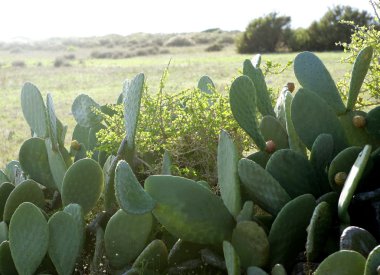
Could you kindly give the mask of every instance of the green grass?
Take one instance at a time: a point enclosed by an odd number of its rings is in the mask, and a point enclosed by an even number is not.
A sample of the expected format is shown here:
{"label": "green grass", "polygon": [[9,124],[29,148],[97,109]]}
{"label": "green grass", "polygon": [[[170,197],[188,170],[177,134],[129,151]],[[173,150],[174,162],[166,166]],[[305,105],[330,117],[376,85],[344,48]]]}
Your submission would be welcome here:
{"label": "green grass", "polygon": [[[184,49],[174,48],[170,49],[170,54],[136,57],[125,59],[91,59],[89,50],[80,49],[74,52],[76,59],[70,62],[71,67],[53,67],[55,58],[72,52],[64,51],[25,51],[15,54],[11,54],[7,51],[0,51],[0,110],[0,138],[2,142],[0,146],[0,169],[9,161],[18,158],[18,151],[23,141],[29,137],[30,132],[22,114],[20,99],[20,92],[23,84],[28,81],[36,85],[45,97],[48,92],[52,94],[57,115],[63,122],[69,126],[67,141],[71,140],[71,135],[75,122],[71,114],[71,105],[76,96],[85,92],[100,104],[111,103],[115,102],[122,89],[122,85],[125,79],[130,79],[140,72],[144,72],[147,78],[147,84],[151,92],[157,92],[162,72],[170,61],[169,78],[166,84],[165,92],[172,93],[197,86],[198,79],[203,75],[207,74],[212,78],[219,91],[224,91],[234,77],[238,76],[244,60],[253,56],[236,54],[233,46],[230,45],[220,52],[204,52],[205,46],[198,46]],[[332,52],[330,53],[316,53],[324,62],[336,81],[350,70],[350,66],[339,62],[344,53]],[[297,82],[291,68],[279,75],[271,75],[266,78],[269,86],[278,89],[288,82]],[[294,59],[296,53],[288,53],[284,54],[263,54],[263,63],[268,59],[285,65],[289,61]],[[18,60],[24,61],[27,66],[23,68],[11,66],[12,62]]]}

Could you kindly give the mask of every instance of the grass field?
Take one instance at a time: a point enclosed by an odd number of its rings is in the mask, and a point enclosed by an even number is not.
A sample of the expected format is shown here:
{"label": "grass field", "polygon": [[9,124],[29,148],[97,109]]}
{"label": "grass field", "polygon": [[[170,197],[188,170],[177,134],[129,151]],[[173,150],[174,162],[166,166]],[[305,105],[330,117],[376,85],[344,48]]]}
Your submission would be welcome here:
{"label": "grass field", "polygon": [[[48,93],[52,94],[54,101],[57,115],[69,128],[67,141],[69,141],[75,122],[71,114],[71,105],[76,96],[82,93],[88,94],[100,104],[111,103],[115,102],[121,91],[123,80],[133,78],[138,72],[144,72],[147,78],[146,82],[151,92],[157,92],[161,75],[170,60],[169,78],[166,84],[165,92],[172,93],[196,86],[199,78],[203,75],[207,74],[213,79],[219,91],[224,91],[234,77],[238,76],[244,60],[253,56],[236,54],[233,44],[218,52],[204,52],[204,46],[197,46],[188,48],[171,48],[169,53],[150,56],[144,56],[121,59],[91,59],[88,50],[82,49],[66,51],[23,51],[19,53],[11,53],[5,50],[0,51],[0,111],[0,137],[2,141],[0,147],[0,169],[9,161],[18,158],[18,150],[23,141],[29,137],[30,132],[22,114],[20,102],[20,92],[23,84],[28,81],[38,86],[44,97]],[[335,52],[331,53],[316,53],[325,63],[335,80],[340,79],[350,69],[350,65],[339,63],[344,53]],[[287,82],[297,82],[291,67],[279,75],[271,75],[267,76],[267,82],[270,87],[279,88]],[[284,54],[263,54],[263,61],[270,60],[284,65],[295,57],[296,53],[288,53]],[[55,67],[54,62],[56,58],[68,53],[75,53],[75,59],[70,61],[70,66]],[[22,61],[20,66],[12,64],[16,61]]]}

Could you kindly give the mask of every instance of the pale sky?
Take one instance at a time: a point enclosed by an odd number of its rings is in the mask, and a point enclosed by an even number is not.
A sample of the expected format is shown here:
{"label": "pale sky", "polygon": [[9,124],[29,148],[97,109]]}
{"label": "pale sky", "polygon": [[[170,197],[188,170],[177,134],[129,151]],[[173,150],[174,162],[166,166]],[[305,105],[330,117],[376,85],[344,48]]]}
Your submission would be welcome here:
{"label": "pale sky", "polygon": [[265,15],[271,12],[277,12],[281,15],[292,16],[292,28],[303,27],[308,27],[312,21],[320,19],[328,9],[336,5],[348,5],[361,10],[366,10],[373,14],[372,8],[368,0],[235,0],[231,1],[217,0],[190,0],[186,1],[176,0],[110,0],[104,1],[94,0],[0,0],[0,40],[8,40],[13,38],[24,37],[37,40],[52,37],[75,37],[107,35],[111,33],[125,35],[138,32],[159,33],[197,32],[210,28],[220,28],[224,30],[243,30],[252,19]]}

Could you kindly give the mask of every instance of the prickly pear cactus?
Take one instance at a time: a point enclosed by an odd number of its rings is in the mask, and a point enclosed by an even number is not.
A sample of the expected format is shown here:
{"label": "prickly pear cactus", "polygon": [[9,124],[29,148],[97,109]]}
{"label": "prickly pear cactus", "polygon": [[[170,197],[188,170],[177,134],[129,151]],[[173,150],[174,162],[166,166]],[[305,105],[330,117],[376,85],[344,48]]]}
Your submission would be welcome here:
{"label": "prickly pear cactus", "polygon": [[231,242],[236,251],[239,256],[241,265],[243,268],[247,268],[250,266],[254,266],[263,267],[266,265],[269,258],[269,242],[266,234],[264,230],[256,223],[252,221],[245,221],[238,223],[234,230],[233,230]]}
{"label": "prickly pear cactus", "polygon": [[240,259],[236,251],[231,243],[227,241],[223,241],[223,250],[224,256],[226,263],[227,270],[228,274],[233,275],[239,275],[240,273]]}
{"label": "prickly pear cactus", "polygon": [[65,212],[59,211],[54,214],[48,221],[49,231],[49,242],[48,253],[59,275],[68,275],[72,274],[74,269],[77,258],[79,256],[81,245],[82,233],[79,229],[73,217],[69,214]]}
{"label": "prickly pear cactus", "polygon": [[210,77],[206,75],[205,75],[201,77],[198,82],[198,86],[197,86],[199,90],[207,94],[211,94],[213,93],[215,89],[215,85]]}
{"label": "prickly pear cactus", "polygon": [[241,209],[242,205],[241,199],[240,184],[238,172],[238,155],[236,147],[231,138],[226,132],[222,130],[219,137],[218,148],[217,160],[218,174],[218,185],[220,188],[221,197],[224,203],[231,214],[235,217],[238,215]]}
{"label": "prickly pear cactus", "polygon": [[46,219],[37,206],[29,202],[23,202],[16,210],[11,219],[9,227],[9,241],[12,257],[17,270],[19,274],[31,275],[35,272],[47,253],[49,240],[49,228]]}
{"label": "prickly pear cactus", "polygon": [[341,250],[330,255],[321,263],[317,269],[314,274],[317,275],[334,274],[338,275],[353,274],[363,274],[365,266],[366,260],[361,254],[355,251],[345,250]]}
{"label": "prickly pear cactus", "polygon": [[81,95],[77,96],[72,105],[72,113],[76,121],[80,126],[89,128],[96,125],[100,123],[102,119],[102,117],[94,112],[94,109],[100,110],[100,105],[95,102],[92,98],[87,95],[83,94],[79,94]]}
{"label": "prickly pear cactus", "polygon": [[13,275],[18,273],[14,264],[9,245],[9,241],[3,241],[0,245],[0,273],[6,275]]}
{"label": "prickly pear cactus", "polygon": [[269,173],[258,164],[250,160],[246,159],[240,159],[238,166],[238,171],[242,185],[248,194],[250,198],[264,210],[275,216],[290,199],[289,195],[279,183]]}
{"label": "prickly pear cactus", "polygon": [[161,240],[156,239],[146,246],[145,248],[133,263],[132,267],[139,270],[144,273],[148,270],[153,272],[157,274],[162,274],[168,265],[168,251],[165,243]]}
{"label": "prickly pear cactus", "polygon": [[378,268],[380,265],[380,246],[378,245],[369,253],[365,266],[364,275],[377,275],[378,273]]}
{"label": "prickly pear cactus", "polygon": [[128,214],[122,210],[118,210],[111,218],[108,223],[105,232],[104,238],[106,255],[112,268],[121,269],[125,267],[137,257],[143,250],[147,242],[153,226],[153,216],[149,213],[142,215],[136,215]]}
{"label": "prickly pear cactus", "polygon": [[101,193],[103,189],[104,182],[102,169],[99,164],[95,161],[91,159],[83,159],[74,163],[67,171],[64,177],[62,188],[62,201],[65,206],[71,203],[75,203],[80,204],[83,210],[86,215],[95,205],[100,197]]}
{"label": "prickly pear cactus", "polygon": [[157,203],[152,212],[158,221],[173,235],[186,241],[207,244],[221,244],[223,240],[230,237],[235,223],[234,219],[225,206],[220,198],[196,182],[191,180],[179,177],[178,176],[151,176],[147,178],[144,185],[146,190],[149,194]]}
{"label": "prickly pear cactus", "polygon": [[[270,267],[272,267],[276,264],[282,264],[288,271],[294,262],[296,257],[304,248],[307,235],[306,234],[306,229],[309,223],[316,205],[314,197],[309,194],[305,194],[294,199],[289,202],[281,209],[273,223],[268,236],[270,251]],[[293,214],[297,212],[297,216]]]}
{"label": "prickly pear cactus", "polygon": [[138,215],[147,213],[151,211],[155,206],[155,202],[147,192],[143,189],[141,185],[138,181],[132,170],[127,162],[122,160],[117,165],[115,173],[115,185],[116,197],[120,207],[128,213]]}

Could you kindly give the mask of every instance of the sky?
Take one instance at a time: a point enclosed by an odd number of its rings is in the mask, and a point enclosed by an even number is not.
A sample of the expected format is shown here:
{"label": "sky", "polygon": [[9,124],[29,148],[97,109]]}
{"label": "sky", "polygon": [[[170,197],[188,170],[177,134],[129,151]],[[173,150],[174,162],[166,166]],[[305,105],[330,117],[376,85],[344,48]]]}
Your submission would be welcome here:
{"label": "sky", "polygon": [[39,40],[54,37],[77,37],[100,36],[110,34],[116,34],[125,35],[138,32],[155,33],[170,33],[197,32],[212,28],[220,28],[224,30],[239,30],[243,31],[252,19],[274,12],[280,15],[292,16],[291,28],[307,27],[314,21],[320,19],[328,10],[336,5],[349,5],[360,10],[366,10],[373,14],[372,8],[368,0],[235,0],[231,1],[217,0],[192,0],[188,1],[174,0],[109,0],[105,1],[95,0],[0,0],[0,41],[8,41],[13,39],[24,38]]}

